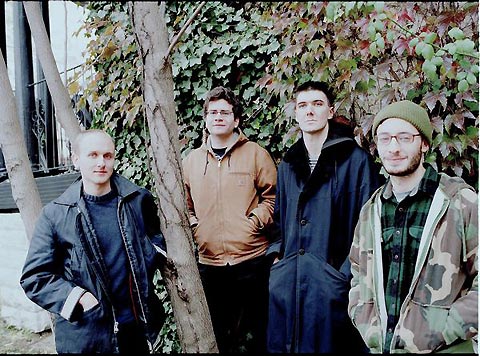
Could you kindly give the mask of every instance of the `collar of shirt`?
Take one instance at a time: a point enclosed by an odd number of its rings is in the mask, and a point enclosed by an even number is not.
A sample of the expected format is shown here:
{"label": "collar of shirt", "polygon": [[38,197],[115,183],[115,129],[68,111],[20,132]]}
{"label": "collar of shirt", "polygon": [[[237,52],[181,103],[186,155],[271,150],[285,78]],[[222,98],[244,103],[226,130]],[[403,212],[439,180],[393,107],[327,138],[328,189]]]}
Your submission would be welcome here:
{"label": "collar of shirt", "polygon": [[[439,183],[440,177],[434,168],[430,165],[425,164],[424,166],[426,169],[424,175],[418,185],[413,189],[409,195],[413,196],[420,192],[429,196],[433,197],[437,188]],[[390,178],[385,185],[381,196],[384,202],[386,200],[392,199],[393,193],[393,188]]]}

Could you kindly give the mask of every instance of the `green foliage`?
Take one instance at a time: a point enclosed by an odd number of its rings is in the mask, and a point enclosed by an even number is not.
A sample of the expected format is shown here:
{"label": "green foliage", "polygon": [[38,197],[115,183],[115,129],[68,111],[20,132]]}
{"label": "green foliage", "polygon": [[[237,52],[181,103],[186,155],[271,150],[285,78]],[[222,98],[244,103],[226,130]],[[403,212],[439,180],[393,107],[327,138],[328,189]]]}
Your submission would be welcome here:
{"label": "green foliage", "polygon": [[409,99],[421,104],[427,109],[435,128],[433,145],[427,160],[439,169],[453,175],[461,176],[478,189],[478,3],[428,3],[368,2],[327,2],[323,3],[280,3],[272,16],[274,26],[264,29],[279,36],[281,43],[280,51],[272,57],[272,65],[267,68],[267,73],[261,82],[262,89],[280,98],[279,105],[289,105],[283,98],[290,98],[295,84],[311,78],[330,82],[337,92],[336,113],[347,117],[357,126],[356,132],[360,142],[373,151],[370,128],[375,114],[382,107],[394,100]]}
{"label": "green foliage", "polygon": [[[178,122],[180,127],[180,139],[184,153],[201,144],[204,123],[202,107],[207,93],[212,87],[220,85],[231,87],[244,103],[244,131],[250,138],[271,149],[275,147],[277,154],[284,150],[279,146],[282,134],[268,117],[268,104],[254,85],[263,75],[271,56],[281,46],[271,33],[259,30],[259,24],[269,24],[262,15],[262,9],[270,6],[262,3],[252,4],[208,2],[201,13],[192,23],[182,38],[172,55],[172,66],[175,83],[175,92]],[[170,3],[168,25],[177,33],[194,11],[196,5],[189,2]]]}
{"label": "green foliage", "polygon": [[[409,99],[421,104],[427,109],[434,127],[434,140],[426,160],[441,170],[462,177],[478,189],[478,97],[479,93],[478,2],[208,2],[183,35],[171,54],[181,149],[183,155],[201,143],[203,126],[202,107],[206,94],[214,85],[230,86],[243,101],[245,115],[243,127],[247,136],[267,148],[277,162],[297,137],[298,128],[294,125],[292,95],[294,88],[298,83],[311,79],[329,82],[336,91],[336,115],[343,116],[353,124],[359,142],[374,153],[370,129],[374,115],[385,105],[395,100]],[[125,2],[89,2],[90,15],[83,27],[92,37],[86,53],[87,65],[94,69],[79,105],[88,105],[95,115],[94,126],[107,128],[114,136],[120,154],[116,170],[148,188],[152,187],[149,169],[149,136],[142,108],[142,67]],[[167,19],[171,40],[190,17],[199,3],[193,2],[167,2]],[[164,334],[163,352],[179,351],[173,319],[169,319]],[[162,294],[167,312],[172,312],[164,290]],[[78,85],[72,85],[72,90],[78,90]]]}

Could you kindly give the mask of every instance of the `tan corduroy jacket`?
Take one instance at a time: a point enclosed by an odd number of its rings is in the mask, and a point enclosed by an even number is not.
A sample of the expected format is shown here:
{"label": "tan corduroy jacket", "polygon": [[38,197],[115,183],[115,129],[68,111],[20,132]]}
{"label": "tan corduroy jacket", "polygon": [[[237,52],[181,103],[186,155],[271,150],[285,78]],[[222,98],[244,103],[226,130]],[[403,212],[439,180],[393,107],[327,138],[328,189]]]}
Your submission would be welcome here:
{"label": "tan corduroy jacket", "polygon": [[276,167],[269,153],[257,143],[251,141],[240,131],[237,139],[226,151],[221,160],[217,159],[212,150],[209,138],[201,147],[191,151],[183,161],[183,167],[190,223],[198,248],[200,263],[219,266],[229,264],[233,265],[264,254],[268,246],[268,240],[264,233],[266,228],[272,224],[276,184]]}

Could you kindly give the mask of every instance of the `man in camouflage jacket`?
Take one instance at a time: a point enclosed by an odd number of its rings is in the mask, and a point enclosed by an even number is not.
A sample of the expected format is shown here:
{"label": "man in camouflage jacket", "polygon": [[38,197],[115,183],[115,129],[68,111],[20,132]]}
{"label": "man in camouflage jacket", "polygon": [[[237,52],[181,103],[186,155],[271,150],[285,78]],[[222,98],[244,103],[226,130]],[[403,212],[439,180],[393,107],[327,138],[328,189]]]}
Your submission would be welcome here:
{"label": "man in camouflage jacket", "polygon": [[350,253],[352,277],[348,309],[349,315],[372,353],[476,352],[478,322],[478,261],[477,257],[478,235],[478,198],[476,192],[460,178],[438,173],[431,167],[423,164],[423,155],[431,146],[433,130],[427,113],[422,107],[409,101],[401,101],[389,105],[379,112],[373,122],[373,132],[379,155],[390,180],[377,190],[362,208]]}

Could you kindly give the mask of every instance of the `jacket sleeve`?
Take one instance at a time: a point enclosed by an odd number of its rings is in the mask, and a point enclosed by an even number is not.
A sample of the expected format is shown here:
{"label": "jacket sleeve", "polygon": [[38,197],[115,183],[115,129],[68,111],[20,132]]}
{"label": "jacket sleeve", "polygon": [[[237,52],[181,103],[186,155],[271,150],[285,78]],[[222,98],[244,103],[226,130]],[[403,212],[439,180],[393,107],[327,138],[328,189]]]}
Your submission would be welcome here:
{"label": "jacket sleeve", "polygon": [[195,214],[195,210],[193,201],[190,190],[190,184],[189,177],[188,164],[187,160],[189,159],[188,156],[183,161],[183,168],[184,180],[186,199],[188,214],[190,227],[194,227],[198,224],[198,220]]}
{"label": "jacket sleeve", "polygon": [[36,224],[20,280],[20,284],[28,298],[41,307],[53,313],[58,314],[71,322],[74,311],[79,299],[86,291],[86,290],[63,278],[64,262],[60,248],[56,243],[55,238],[55,230],[48,218],[44,209]]}
{"label": "jacket sleeve", "polygon": [[350,318],[356,327],[355,319],[354,318],[356,306],[357,306],[359,302],[360,290],[359,281],[360,277],[359,275],[360,271],[359,260],[359,231],[360,227],[357,223],[349,255],[350,266],[351,270],[352,278],[350,282],[351,287],[349,293],[348,313]]}
{"label": "jacket sleeve", "polygon": [[145,225],[146,233],[149,237],[158,253],[160,253],[163,257],[167,257],[167,251],[166,242],[161,230],[160,224],[160,220],[158,214],[158,208],[153,197],[148,190],[146,195],[142,202],[142,214],[144,221]]}
{"label": "jacket sleeve", "polygon": [[258,152],[256,159],[257,174],[255,183],[256,185],[257,193],[259,196],[259,203],[257,207],[252,210],[250,214],[256,215],[260,223],[260,228],[269,228],[273,222],[273,213],[275,201],[275,194],[277,174],[276,167],[269,153],[265,149],[261,148]]}
{"label": "jacket sleeve", "polygon": [[[379,172],[379,168],[375,165],[373,158],[366,152],[363,156],[363,160],[359,162],[357,174],[358,194],[354,203],[354,217],[353,215],[354,222],[352,228],[351,238],[353,238],[353,231],[358,221],[359,215],[362,208],[372,195],[376,189],[380,187],[384,180]],[[351,270],[349,256],[347,255],[339,270],[345,275],[349,277]]]}
{"label": "jacket sleeve", "polygon": [[466,283],[471,283],[471,285],[463,296],[458,299],[452,304],[446,321],[446,325],[443,333],[447,346],[458,339],[468,340],[477,335],[478,331],[478,301],[479,299],[478,290],[478,196],[472,190],[466,189],[461,191],[460,205],[461,219],[460,223],[463,230],[464,246],[463,257],[465,272],[468,275]]}
{"label": "jacket sleeve", "polygon": [[280,208],[284,199],[284,194],[283,190],[284,186],[283,181],[280,175],[281,171],[281,167],[280,165],[277,175],[277,180],[275,200],[274,209],[274,219],[271,236],[271,241],[266,253],[268,256],[273,254],[281,258],[283,257],[283,248],[284,242],[282,237],[281,220],[281,215]]}

